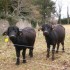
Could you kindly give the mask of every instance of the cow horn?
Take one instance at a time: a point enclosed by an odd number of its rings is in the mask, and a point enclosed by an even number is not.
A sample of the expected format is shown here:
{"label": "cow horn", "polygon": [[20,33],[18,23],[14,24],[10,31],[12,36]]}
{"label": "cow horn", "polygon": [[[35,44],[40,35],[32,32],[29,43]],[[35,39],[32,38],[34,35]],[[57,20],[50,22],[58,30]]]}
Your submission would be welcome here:
{"label": "cow horn", "polygon": [[52,25],[52,30],[54,30],[54,25]]}
{"label": "cow horn", "polygon": [[41,27],[39,27],[38,30],[39,31],[43,28]]}

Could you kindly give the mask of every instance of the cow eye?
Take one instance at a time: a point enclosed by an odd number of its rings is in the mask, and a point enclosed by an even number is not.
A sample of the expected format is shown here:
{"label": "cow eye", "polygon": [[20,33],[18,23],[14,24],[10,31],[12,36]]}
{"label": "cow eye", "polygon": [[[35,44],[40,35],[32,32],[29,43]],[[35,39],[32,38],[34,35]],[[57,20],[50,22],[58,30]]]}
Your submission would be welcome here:
{"label": "cow eye", "polygon": [[44,31],[44,28],[42,28],[42,31]]}

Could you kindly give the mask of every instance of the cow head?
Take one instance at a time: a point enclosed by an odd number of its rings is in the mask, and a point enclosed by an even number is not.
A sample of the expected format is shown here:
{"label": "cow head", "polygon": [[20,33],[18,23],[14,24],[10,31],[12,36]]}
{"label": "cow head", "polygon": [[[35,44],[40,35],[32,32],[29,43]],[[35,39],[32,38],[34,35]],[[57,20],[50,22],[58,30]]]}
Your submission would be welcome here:
{"label": "cow head", "polygon": [[53,30],[53,26],[50,24],[43,24],[41,30],[42,30],[44,35],[49,35],[52,30]]}
{"label": "cow head", "polygon": [[15,26],[11,26],[7,28],[9,29],[7,31],[3,33],[3,35],[7,35],[11,38],[17,38],[17,35],[18,37],[21,33],[21,31],[19,31],[19,28]]}

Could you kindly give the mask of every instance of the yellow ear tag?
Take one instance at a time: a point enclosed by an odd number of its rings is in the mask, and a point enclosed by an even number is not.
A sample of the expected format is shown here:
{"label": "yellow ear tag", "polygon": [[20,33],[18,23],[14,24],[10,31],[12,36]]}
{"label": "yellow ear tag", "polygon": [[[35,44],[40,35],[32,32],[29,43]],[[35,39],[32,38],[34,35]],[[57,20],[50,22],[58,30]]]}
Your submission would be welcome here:
{"label": "yellow ear tag", "polygon": [[9,38],[5,38],[5,42],[8,42],[9,40]]}

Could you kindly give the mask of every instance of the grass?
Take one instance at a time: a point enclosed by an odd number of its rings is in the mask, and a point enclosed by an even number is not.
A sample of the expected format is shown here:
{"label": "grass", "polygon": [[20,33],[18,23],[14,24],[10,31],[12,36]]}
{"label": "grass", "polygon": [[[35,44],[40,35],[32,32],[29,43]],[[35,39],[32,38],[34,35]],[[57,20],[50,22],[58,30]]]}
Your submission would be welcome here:
{"label": "grass", "polygon": [[16,59],[15,50],[11,42],[10,46],[7,46],[7,43],[4,42],[5,37],[0,36],[0,70],[70,70],[70,25],[64,25],[66,31],[65,46],[65,51],[66,52],[62,53],[62,46],[60,46],[59,52],[57,55],[55,52],[55,59],[53,62],[51,59],[51,52],[50,54],[50,58],[48,59],[46,59],[46,54],[47,54],[46,50],[47,50],[46,46],[46,42],[45,41],[44,36],[43,36],[41,31],[39,32],[37,32],[36,43],[35,41],[34,52],[34,57],[32,58],[31,59],[28,55],[28,51],[30,50],[27,49],[26,57],[27,61],[27,63],[25,64],[22,63],[22,54],[20,60],[21,62],[19,66],[16,66],[15,63]]}

